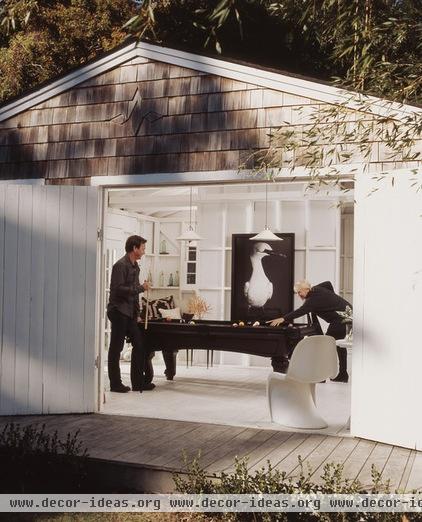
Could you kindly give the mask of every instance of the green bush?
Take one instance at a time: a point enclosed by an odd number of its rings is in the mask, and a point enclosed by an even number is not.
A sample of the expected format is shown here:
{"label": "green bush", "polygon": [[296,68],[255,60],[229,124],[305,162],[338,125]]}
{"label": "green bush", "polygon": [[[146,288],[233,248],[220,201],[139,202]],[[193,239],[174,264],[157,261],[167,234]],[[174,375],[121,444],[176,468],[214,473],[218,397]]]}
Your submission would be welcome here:
{"label": "green bush", "polygon": [[19,424],[12,423],[5,426],[0,435],[0,460],[1,464],[0,483],[0,493],[71,493],[80,491],[84,488],[87,478],[87,451],[82,449],[82,444],[78,439],[79,431],[73,434],[68,433],[65,441],[60,441],[56,430],[52,435],[45,433],[45,424],[40,428],[31,425],[21,429]]}
{"label": "green bush", "polygon": [[[331,463],[325,465],[321,476],[322,480],[320,484],[313,482],[311,476],[313,470],[309,467],[305,468],[304,464],[300,456],[298,457],[300,468],[299,476],[294,478],[287,476],[286,472],[275,471],[268,460],[267,466],[257,470],[253,474],[249,473],[247,459],[236,459],[233,473],[228,474],[224,472],[210,476],[199,465],[199,456],[189,463],[185,457],[185,474],[174,474],[173,478],[177,492],[182,493],[199,494],[319,494],[392,493],[389,481],[382,481],[380,473],[372,465],[372,486],[366,490],[358,480],[343,479],[343,465]],[[204,520],[215,520],[251,522],[264,521],[351,521],[399,521],[404,522],[416,520],[422,520],[422,515],[418,513],[407,514],[381,513],[256,513],[216,513],[204,515]]]}

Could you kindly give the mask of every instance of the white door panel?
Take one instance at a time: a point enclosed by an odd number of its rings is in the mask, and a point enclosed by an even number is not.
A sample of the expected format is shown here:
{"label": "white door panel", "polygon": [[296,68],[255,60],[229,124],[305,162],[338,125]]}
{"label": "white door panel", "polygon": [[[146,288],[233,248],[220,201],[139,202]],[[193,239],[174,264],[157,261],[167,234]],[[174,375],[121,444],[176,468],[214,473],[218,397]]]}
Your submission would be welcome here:
{"label": "white door panel", "polygon": [[98,205],[98,189],[91,187],[10,185],[0,185],[0,364],[0,414],[22,414],[84,412],[94,411],[97,378],[95,366],[96,344],[96,292]]}
{"label": "white door panel", "polygon": [[[422,418],[420,414],[420,399],[422,392],[420,373],[422,354],[417,326],[420,322],[422,295],[422,206],[421,195],[412,184],[413,179],[409,173],[402,171],[385,176],[385,181],[378,181],[370,176],[362,175],[358,177],[355,188],[356,207],[355,212],[355,226],[354,317],[353,370],[352,395],[352,433],[357,436],[415,449],[422,450]],[[391,179],[394,174],[394,187]]]}

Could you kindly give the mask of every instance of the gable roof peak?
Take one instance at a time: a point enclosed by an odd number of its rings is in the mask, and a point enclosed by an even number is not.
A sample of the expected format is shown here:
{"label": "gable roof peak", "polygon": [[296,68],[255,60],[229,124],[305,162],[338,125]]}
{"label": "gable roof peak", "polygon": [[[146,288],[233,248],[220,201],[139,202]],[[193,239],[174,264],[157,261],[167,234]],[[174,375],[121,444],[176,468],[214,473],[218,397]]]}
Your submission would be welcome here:
{"label": "gable roof peak", "polygon": [[126,45],[122,45],[110,52],[34,90],[0,106],[0,122],[12,117],[95,77],[138,57],[195,70],[207,74],[219,76],[298,96],[312,99],[318,102],[344,106],[353,110],[362,110],[363,103],[371,106],[371,111],[374,115],[385,116],[394,114],[397,119],[405,118],[411,114],[422,114],[422,108],[401,104],[378,98],[359,94],[332,86],[323,82],[241,63],[179,50],[142,41],[132,41]]}

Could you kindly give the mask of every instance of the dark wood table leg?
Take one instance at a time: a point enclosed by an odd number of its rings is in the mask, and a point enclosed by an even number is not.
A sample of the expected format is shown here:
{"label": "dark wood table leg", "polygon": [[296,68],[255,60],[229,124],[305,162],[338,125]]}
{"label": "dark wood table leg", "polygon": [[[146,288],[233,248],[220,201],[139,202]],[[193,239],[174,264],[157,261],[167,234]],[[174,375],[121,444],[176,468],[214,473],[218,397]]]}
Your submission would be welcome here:
{"label": "dark wood table leg", "polygon": [[176,359],[178,351],[177,350],[173,351],[164,351],[163,349],[163,356],[166,368],[164,373],[165,373],[167,380],[173,380],[173,379],[176,374]]}
{"label": "dark wood table leg", "polygon": [[274,372],[283,373],[287,373],[287,371],[289,364],[289,360],[287,356],[276,356],[271,358],[271,362]]}

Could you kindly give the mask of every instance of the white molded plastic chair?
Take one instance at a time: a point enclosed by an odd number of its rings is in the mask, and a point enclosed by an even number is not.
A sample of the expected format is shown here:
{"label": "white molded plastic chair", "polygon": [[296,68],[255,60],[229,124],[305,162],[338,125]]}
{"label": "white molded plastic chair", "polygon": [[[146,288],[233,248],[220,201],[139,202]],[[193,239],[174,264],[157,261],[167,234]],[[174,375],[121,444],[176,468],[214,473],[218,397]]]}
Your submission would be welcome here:
{"label": "white molded plastic chair", "polygon": [[290,361],[287,373],[283,374],[273,372],[268,376],[267,387],[267,397],[272,421],[288,427],[310,429],[320,429],[328,426],[324,419],[318,414],[315,402],[315,384],[329,378],[335,377],[338,373],[338,361],[335,338],[325,335],[308,336],[300,341],[295,348]]}

